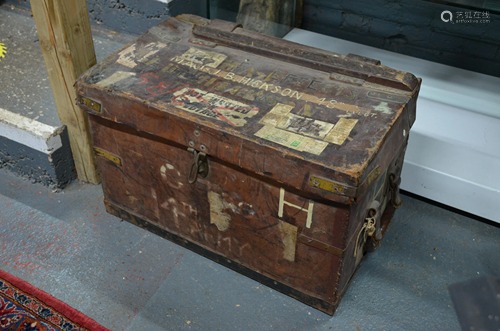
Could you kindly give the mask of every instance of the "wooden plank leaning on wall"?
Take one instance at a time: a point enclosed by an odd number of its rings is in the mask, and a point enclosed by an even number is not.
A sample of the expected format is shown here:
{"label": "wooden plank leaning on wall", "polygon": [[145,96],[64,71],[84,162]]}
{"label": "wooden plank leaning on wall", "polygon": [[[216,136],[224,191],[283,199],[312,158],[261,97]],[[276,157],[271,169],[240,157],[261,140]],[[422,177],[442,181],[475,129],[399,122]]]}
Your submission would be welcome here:
{"label": "wooden plank leaning on wall", "polygon": [[302,22],[303,0],[240,0],[239,10],[237,18],[237,22],[242,24],[244,28],[262,33],[268,35],[282,37],[294,27],[300,27]]}
{"label": "wooden plank leaning on wall", "polygon": [[78,177],[80,180],[96,184],[100,182],[99,175],[96,169],[94,156],[88,123],[87,116],[76,104],[76,92],[73,86],[79,76],[96,63],[96,59],[87,9],[86,0],[31,0],[31,6],[37,29],[40,43],[60,120],[67,126],[69,135],[71,148]]}

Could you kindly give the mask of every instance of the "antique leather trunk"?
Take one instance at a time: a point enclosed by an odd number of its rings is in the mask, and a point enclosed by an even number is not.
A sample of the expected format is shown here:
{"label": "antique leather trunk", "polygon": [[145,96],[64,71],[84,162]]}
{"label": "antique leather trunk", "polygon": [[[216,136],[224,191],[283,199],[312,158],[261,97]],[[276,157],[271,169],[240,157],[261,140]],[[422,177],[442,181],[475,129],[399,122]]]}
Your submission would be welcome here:
{"label": "antique leather trunk", "polygon": [[378,247],[395,210],[401,203],[399,192],[400,175],[410,128],[414,121],[420,80],[411,74],[381,65],[379,61],[351,54],[342,55],[316,49],[249,31],[234,23],[183,15],[169,18],[86,72],[77,82],[78,104],[88,113],[96,157],[108,212],[166,238],[329,314],[333,314],[365,253]]}

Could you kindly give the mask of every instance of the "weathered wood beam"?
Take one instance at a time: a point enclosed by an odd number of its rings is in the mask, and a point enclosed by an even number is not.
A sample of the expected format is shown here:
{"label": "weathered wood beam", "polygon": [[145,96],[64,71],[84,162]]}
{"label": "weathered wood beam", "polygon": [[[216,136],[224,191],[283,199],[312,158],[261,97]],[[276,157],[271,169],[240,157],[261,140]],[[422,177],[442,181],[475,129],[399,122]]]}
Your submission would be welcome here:
{"label": "weathered wood beam", "polygon": [[75,163],[77,174],[80,180],[96,184],[100,182],[99,176],[96,169],[87,116],[76,104],[76,92],[73,86],[79,76],[96,63],[96,59],[87,9],[86,0],[31,0],[31,6],[37,29],[40,43],[60,120],[67,126],[70,140],[71,149]]}

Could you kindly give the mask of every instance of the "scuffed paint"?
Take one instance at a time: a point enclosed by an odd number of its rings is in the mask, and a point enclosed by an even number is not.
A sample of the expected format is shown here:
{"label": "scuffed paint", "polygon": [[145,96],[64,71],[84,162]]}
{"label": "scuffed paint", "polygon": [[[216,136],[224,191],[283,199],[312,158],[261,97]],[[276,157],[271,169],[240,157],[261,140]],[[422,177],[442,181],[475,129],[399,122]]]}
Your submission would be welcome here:
{"label": "scuffed paint", "polygon": [[239,202],[238,204],[238,208],[239,206],[240,208],[244,206],[245,204],[246,206],[244,207],[248,208],[250,208],[254,207],[250,204],[243,202]]}
{"label": "scuffed paint", "polygon": [[208,198],[210,206],[210,223],[216,225],[219,231],[223,232],[229,230],[231,220],[231,216],[223,211],[225,209],[230,209],[234,212],[237,210],[236,205],[228,203],[224,201],[221,195],[215,192],[208,192]]}
{"label": "scuffed paint", "polygon": [[[162,179],[166,184],[175,189],[181,189],[184,184],[181,182],[177,182],[177,184],[174,183],[171,177],[170,176],[170,181],[167,175],[167,169],[170,170],[175,170],[174,166],[170,164],[167,163],[165,167],[165,165],[160,166],[160,172]],[[182,174],[178,171],[176,171],[179,178]]]}
{"label": "scuffed paint", "polygon": [[380,104],[376,106],[373,106],[373,108],[374,110],[388,115],[393,114],[393,113],[389,106],[387,102],[380,102]]}
{"label": "scuffed paint", "polygon": [[139,200],[127,190],[125,191],[127,192],[125,192],[131,203],[133,204],[137,201]]}

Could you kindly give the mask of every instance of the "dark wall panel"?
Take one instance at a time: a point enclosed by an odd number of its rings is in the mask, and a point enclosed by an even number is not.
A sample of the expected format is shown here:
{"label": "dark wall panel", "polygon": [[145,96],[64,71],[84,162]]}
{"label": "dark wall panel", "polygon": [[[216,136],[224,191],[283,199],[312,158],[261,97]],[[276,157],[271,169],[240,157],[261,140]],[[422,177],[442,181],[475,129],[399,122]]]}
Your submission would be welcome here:
{"label": "dark wall panel", "polygon": [[[474,16],[475,10],[456,7],[420,0],[305,0],[303,24],[304,29],[384,49],[470,70],[500,77],[500,15],[489,12],[489,23],[463,23],[455,22],[459,11],[465,18],[465,12],[471,12]],[[454,16],[455,23],[441,21],[441,13],[445,10],[451,11]],[[482,14],[483,10],[478,10]]]}

